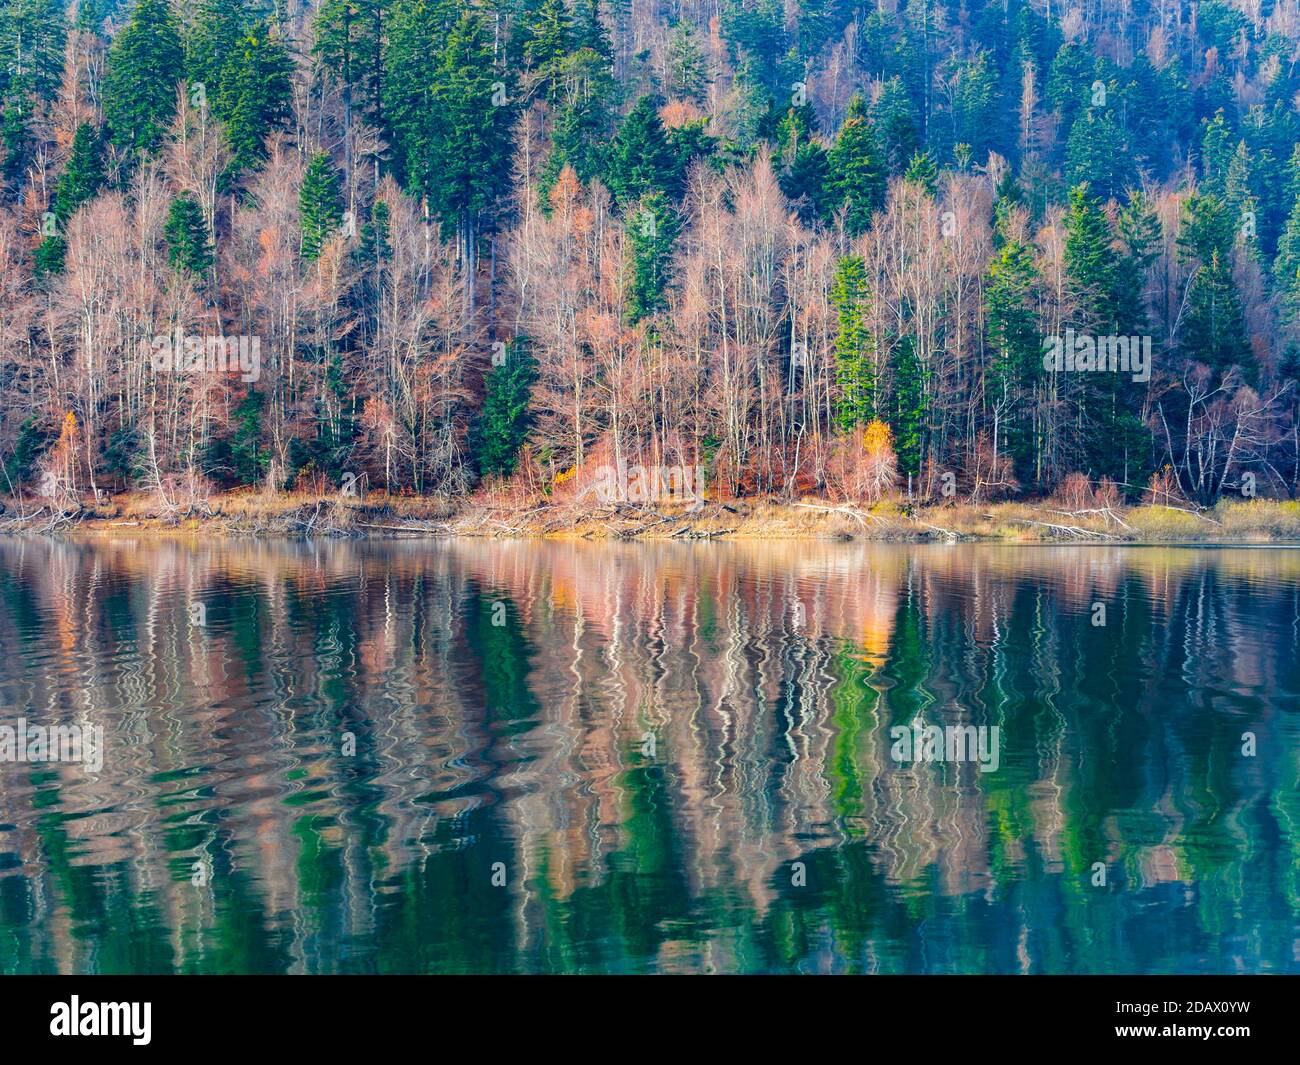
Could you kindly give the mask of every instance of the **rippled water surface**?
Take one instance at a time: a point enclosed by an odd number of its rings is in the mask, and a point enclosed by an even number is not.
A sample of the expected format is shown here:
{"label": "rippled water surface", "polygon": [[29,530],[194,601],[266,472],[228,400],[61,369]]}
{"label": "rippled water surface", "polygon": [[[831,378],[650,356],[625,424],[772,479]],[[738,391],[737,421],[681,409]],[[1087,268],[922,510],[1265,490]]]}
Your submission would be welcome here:
{"label": "rippled water surface", "polygon": [[[1300,971],[1300,551],[838,545],[454,543],[201,544],[123,540],[88,543],[0,542],[0,723],[102,725],[104,765],[0,763],[0,972],[581,972],[614,971],[1023,972]],[[998,726],[999,765],[898,761],[890,727],[910,724]]]}

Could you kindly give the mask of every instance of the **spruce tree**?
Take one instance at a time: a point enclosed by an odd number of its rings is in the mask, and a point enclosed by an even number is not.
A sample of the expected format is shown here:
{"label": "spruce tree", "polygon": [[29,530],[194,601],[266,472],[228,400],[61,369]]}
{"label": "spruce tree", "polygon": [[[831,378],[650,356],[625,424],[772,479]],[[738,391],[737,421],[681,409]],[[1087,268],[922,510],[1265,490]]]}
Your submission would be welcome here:
{"label": "spruce tree", "polygon": [[877,416],[877,383],[875,379],[872,337],[866,323],[866,307],[868,292],[865,265],[861,257],[849,256],[840,260],[836,267],[831,292],[831,303],[836,313],[835,364],[839,396],[835,415],[840,428],[846,431],[870,421]]}
{"label": "spruce tree", "polygon": [[315,40],[312,53],[318,62],[323,75],[340,87],[348,121],[355,110],[377,127],[381,121],[382,63],[382,40],[386,0],[324,0],[315,18]]}
{"label": "spruce tree", "polygon": [[911,335],[898,338],[891,361],[894,386],[892,390],[893,426],[900,472],[916,477],[920,474],[925,448],[927,408],[923,368],[916,352],[915,340]]}
{"label": "spruce tree", "polygon": [[1278,245],[1278,252],[1273,265],[1273,273],[1276,290],[1280,298],[1282,313],[1286,320],[1294,322],[1300,319],[1300,196],[1297,197]]}
{"label": "spruce tree", "polygon": [[926,151],[913,156],[909,162],[904,176],[907,181],[920,185],[932,197],[936,197],[938,192],[938,167],[931,155]]}
{"label": "spruce tree", "polygon": [[985,298],[987,317],[987,335],[992,355],[986,394],[993,411],[999,438],[995,442],[999,452],[1011,455],[1020,483],[1031,483],[1036,475],[1031,401],[1035,383],[1041,374],[1041,338],[1035,310],[1033,291],[1037,281],[1033,247],[1019,238],[1003,234],[998,252],[990,263]]}
{"label": "spruce tree", "polygon": [[1230,260],[1215,249],[1194,273],[1188,290],[1186,318],[1180,338],[1180,345],[1185,357],[1222,372],[1237,365],[1253,375],[1254,359],[1248,340],[1243,310],[1233,280]]}
{"label": "spruce tree", "polygon": [[312,157],[304,174],[299,197],[302,258],[309,263],[318,257],[323,246],[342,223],[344,210],[340,187],[340,178],[327,155],[319,153]]}
{"label": "spruce tree", "polygon": [[484,401],[471,433],[472,450],[481,476],[510,476],[515,470],[519,450],[531,426],[529,407],[531,386],[536,375],[535,365],[518,342],[508,346],[506,361],[485,375],[485,392]]}
{"label": "spruce tree", "polygon": [[286,50],[272,37],[266,23],[254,24],[236,44],[236,60],[227,71],[218,96],[218,115],[226,124],[227,136],[233,155],[229,170],[233,174],[255,167],[265,158],[264,140],[289,114],[291,59]]}
{"label": "spruce tree", "polygon": [[1072,184],[1087,182],[1092,193],[1105,200],[1119,195],[1130,179],[1130,163],[1132,156],[1124,131],[1109,112],[1096,108],[1088,108],[1074,123],[1066,143],[1066,178]]}
{"label": "spruce tree", "polygon": [[642,96],[623,120],[609,148],[607,156],[607,183],[616,200],[621,204],[635,203],[645,196],[657,192],[675,200],[680,192],[680,174],[677,156],[670,143],[658,114],[657,100],[650,96]]}
{"label": "spruce tree", "polygon": [[845,223],[850,236],[856,236],[868,230],[873,213],[883,206],[886,188],[886,168],[876,132],[867,117],[867,107],[861,95],[854,97],[828,156],[828,206],[834,213],[847,207]]}
{"label": "spruce tree", "polygon": [[476,256],[478,235],[492,222],[495,209],[509,184],[511,140],[514,111],[506,75],[494,63],[492,30],[479,10],[463,11],[452,2],[429,4],[408,0],[395,8],[385,58],[385,108],[394,132],[394,163],[411,191],[427,197],[429,207],[447,234],[457,236],[464,256],[471,264]]}
{"label": "spruce tree", "polygon": [[1117,234],[1124,251],[1116,282],[1116,317],[1119,333],[1126,335],[1143,334],[1147,331],[1148,321],[1144,300],[1147,272],[1158,257],[1162,232],[1160,222],[1147,196],[1138,189],[1130,194],[1128,202],[1118,213],[1116,224]]}
{"label": "spruce tree", "polygon": [[101,149],[98,131],[88,123],[81,123],[75,133],[68,162],[56,185],[54,204],[54,213],[60,227],[65,227],[69,219],[77,209],[92,199],[103,186],[105,178],[101,156]]}
{"label": "spruce tree", "polygon": [[1077,330],[1099,334],[1111,333],[1114,322],[1114,294],[1116,282],[1116,259],[1112,246],[1112,234],[1100,200],[1091,194],[1086,184],[1079,184],[1071,190],[1066,221],[1065,270],[1068,290],[1075,303],[1076,313],[1072,323]]}
{"label": "spruce tree", "polygon": [[113,144],[130,153],[151,152],[158,146],[174,115],[177,83],[181,78],[183,55],[179,34],[167,0],[138,0],[128,23],[117,33],[109,50],[103,88],[104,113]]}
{"label": "spruce tree", "polygon": [[183,192],[171,201],[164,229],[164,238],[168,247],[168,260],[173,269],[202,275],[211,267],[213,259],[207,226],[200,205],[189,192]]}
{"label": "spruce tree", "polygon": [[666,286],[673,246],[680,224],[673,209],[662,192],[653,192],[644,197],[638,206],[631,211],[625,223],[630,251],[631,275],[627,293],[629,321],[633,324],[658,312],[666,306]]}

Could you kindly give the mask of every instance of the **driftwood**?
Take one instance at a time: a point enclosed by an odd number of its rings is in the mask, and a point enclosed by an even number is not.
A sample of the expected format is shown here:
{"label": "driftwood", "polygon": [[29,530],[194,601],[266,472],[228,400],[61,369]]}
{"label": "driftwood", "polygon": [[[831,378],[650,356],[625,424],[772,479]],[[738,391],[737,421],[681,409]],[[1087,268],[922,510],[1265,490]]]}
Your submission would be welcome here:
{"label": "driftwood", "polygon": [[793,505],[797,507],[827,513],[842,513],[854,518],[865,528],[867,520],[878,522],[883,520],[875,515],[860,513],[846,505],[842,506],[826,506],[810,503],[800,502]]}
{"label": "driftwood", "polygon": [[[1023,518],[1009,518],[1010,521],[1046,528],[1056,531],[1084,537],[1094,537],[1106,540],[1117,541],[1123,539],[1113,534],[1090,530],[1077,526],[1062,525]],[[987,516],[993,518],[992,514]]]}

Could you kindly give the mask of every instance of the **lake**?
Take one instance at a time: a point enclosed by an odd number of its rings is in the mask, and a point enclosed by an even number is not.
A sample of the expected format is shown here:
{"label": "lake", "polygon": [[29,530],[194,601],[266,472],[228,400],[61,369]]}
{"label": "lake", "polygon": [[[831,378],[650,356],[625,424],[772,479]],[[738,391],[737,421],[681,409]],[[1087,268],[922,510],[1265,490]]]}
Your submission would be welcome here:
{"label": "lake", "polygon": [[0,913],[0,972],[725,972],[1020,973],[1300,972],[1300,550],[800,543],[606,544],[507,541],[262,543],[103,539],[0,541],[0,745]]}

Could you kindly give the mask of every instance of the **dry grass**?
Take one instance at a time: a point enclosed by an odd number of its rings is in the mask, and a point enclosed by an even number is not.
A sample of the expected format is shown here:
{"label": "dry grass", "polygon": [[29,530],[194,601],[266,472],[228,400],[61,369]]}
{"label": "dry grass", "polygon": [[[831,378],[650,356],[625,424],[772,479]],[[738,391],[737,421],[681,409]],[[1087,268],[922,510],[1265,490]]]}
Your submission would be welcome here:
{"label": "dry grass", "polygon": [[[204,507],[182,514],[166,511],[151,494],[130,493],[84,509],[75,523],[58,527],[91,533],[131,527],[136,532],[172,535],[190,533],[296,537],[305,535],[382,536],[443,534],[494,537],[543,537],[577,539],[842,539],[892,541],[987,541],[1009,543],[1181,543],[1300,542],[1300,503],[1263,500],[1225,501],[1209,512],[1155,505],[1128,508],[1106,505],[1071,508],[1071,500],[1053,499],[1040,502],[950,503],[917,508],[897,496],[866,507],[811,498],[792,502],[769,500],[713,501],[693,506],[681,501],[649,506],[553,503],[487,493],[459,502],[371,493],[363,498],[298,492],[274,494],[243,490],[214,497]],[[28,522],[9,520],[9,531],[45,528],[39,515]]]}

